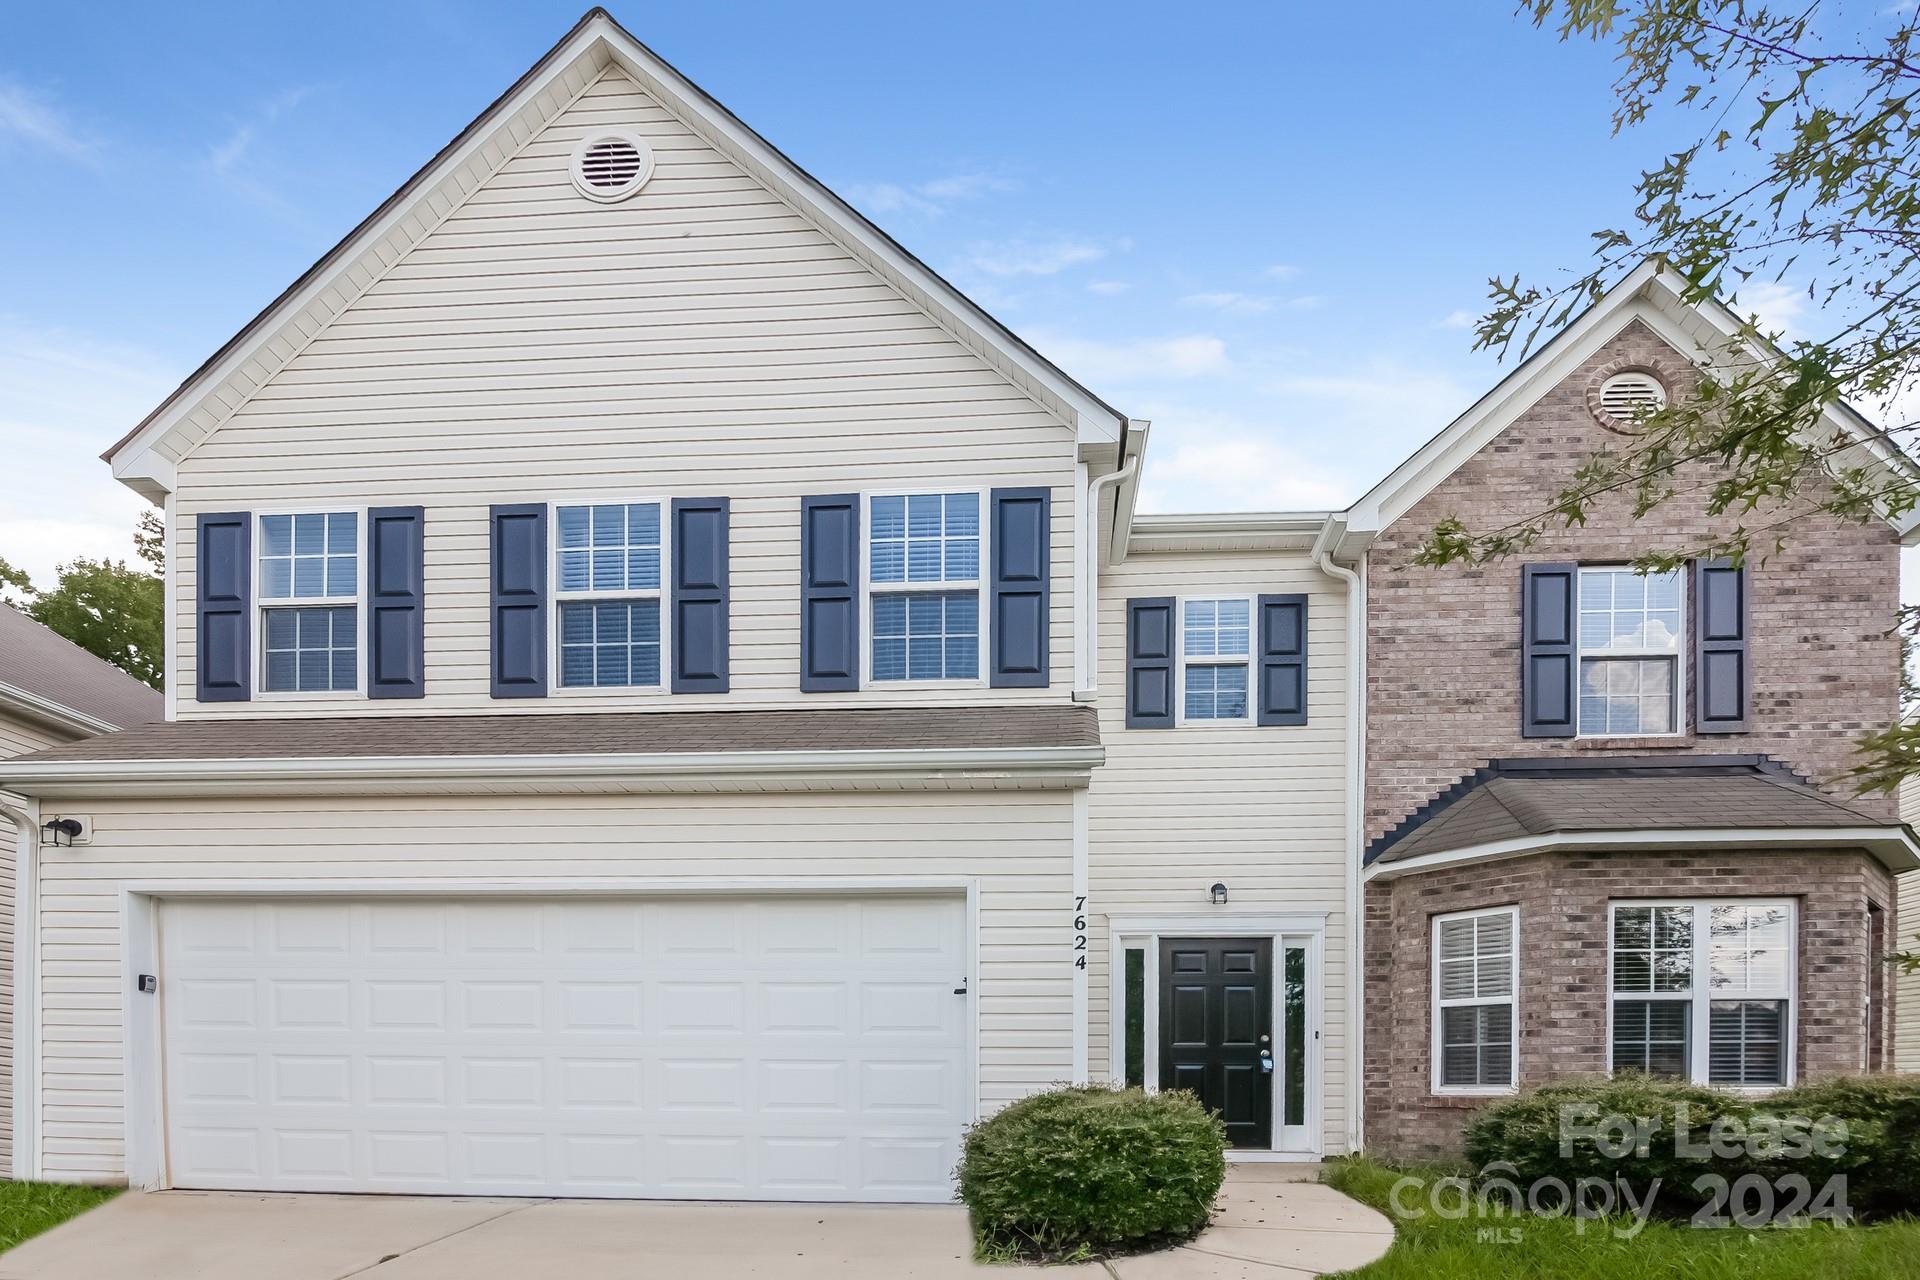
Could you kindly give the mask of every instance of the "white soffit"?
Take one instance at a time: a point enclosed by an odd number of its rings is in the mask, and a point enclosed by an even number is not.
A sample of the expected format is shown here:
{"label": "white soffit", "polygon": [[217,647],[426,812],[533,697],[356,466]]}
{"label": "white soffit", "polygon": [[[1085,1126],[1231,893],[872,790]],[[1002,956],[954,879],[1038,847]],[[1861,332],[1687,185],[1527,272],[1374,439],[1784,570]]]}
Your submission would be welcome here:
{"label": "white soffit", "polygon": [[942,328],[1072,428],[1081,444],[1117,444],[1125,429],[1125,417],[1052,364],[620,26],[597,7],[464,131],[190,377],[134,430],[103,454],[120,480],[155,502],[172,489],[174,466],[327,325],[611,66],[619,68],[697,134],[767,187],[926,313]]}

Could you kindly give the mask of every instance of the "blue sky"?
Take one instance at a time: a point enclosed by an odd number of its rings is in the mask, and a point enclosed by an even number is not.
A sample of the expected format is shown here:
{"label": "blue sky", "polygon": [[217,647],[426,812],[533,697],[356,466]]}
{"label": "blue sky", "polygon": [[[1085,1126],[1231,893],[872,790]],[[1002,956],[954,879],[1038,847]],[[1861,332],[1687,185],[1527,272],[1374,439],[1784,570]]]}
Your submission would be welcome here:
{"label": "blue sky", "polygon": [[[1611,135],[1610,52],[1561,42],[1513,17],[1511,4],[1197,4],[1098,3],[920,5],[770,1],[611,7],[632,31],[1118,408],[1156,423],[1144,507],[1169,511],[1343,506],[1501,375],[1469,332],[1492,273],[1548,279],[1586,262],[1589,232],[1624,219],[1635,174],[1661,150],[1655,134]],[[13,482],[0,487],[0,554],[49,582],[54,562],[73,554],[127,554],[138,502],[95,457],[497,95],[581,15],[575,4],[412,1],[289,6],[194,3],[16,7],[0,50],[0,455]]]}

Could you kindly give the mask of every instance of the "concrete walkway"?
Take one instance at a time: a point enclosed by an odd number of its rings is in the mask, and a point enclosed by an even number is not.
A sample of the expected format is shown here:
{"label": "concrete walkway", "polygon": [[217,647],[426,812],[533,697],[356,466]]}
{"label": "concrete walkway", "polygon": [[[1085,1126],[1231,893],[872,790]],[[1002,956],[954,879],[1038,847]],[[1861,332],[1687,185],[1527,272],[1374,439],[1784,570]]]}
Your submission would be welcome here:
{"label": "concrete walkway", "polygon": [[1080,1277],[1097,1280],[1286,1280],[1365,1264],[1385,1252],[1393,1234],[1381,1216],[1328,1188],[1298,1179],[1312,1174],[1298,1166],[1234,1166],[1211,1227],[1189,1246],[1152,1255],[1042,1271],[973,1265],[964,1210],[948,1206],[759,1205],[579,1200],[536,1200],[183,1192],[128,1194],[0,1256],[0,1280],[499,1280],[551,1275],[566,1280],[628,1280],[644,1275],[689,1280],[777,1277],[801,1280],[939,1280],[945,1276]]}

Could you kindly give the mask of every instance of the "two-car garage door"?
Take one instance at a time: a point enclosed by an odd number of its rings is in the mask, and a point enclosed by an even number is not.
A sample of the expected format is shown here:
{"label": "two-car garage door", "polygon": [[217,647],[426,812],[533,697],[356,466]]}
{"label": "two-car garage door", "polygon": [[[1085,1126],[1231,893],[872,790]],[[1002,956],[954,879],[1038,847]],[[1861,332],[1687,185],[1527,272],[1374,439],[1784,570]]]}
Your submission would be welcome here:
{"label": "two-car garage door", "polygon": [[955,897],[878,896],[746,898],[169,901],[160,911],[167,1157],[171,1185],[196,1188],[739,1199],[945,1200],[970,1102],[965,904]]}

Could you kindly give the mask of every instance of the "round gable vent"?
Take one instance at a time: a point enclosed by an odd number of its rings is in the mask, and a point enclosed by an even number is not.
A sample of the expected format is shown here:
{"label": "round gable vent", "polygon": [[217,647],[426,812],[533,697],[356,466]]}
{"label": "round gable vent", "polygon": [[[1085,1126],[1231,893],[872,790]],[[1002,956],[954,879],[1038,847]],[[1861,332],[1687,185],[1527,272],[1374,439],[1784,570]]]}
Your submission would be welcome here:
{"label": "round gable vent", "polygon": [[1615,430],[1633,426],[1644,416],[1664,408],[1668,400],[1666,387],[1655,375],[1642,370],[1632,370],[1615,374],[1604,381],[1591,396],[1590,405],[1601,424]]}
{"label": "round gable vent", "polygon": [[601,202],[614,202],[631,196],[647,183],[654,169],[653,151],[638,134],[628,129],[593,134],[583,140],[573,151],[571,169],[572,179],[577,189],[589,198]]}

